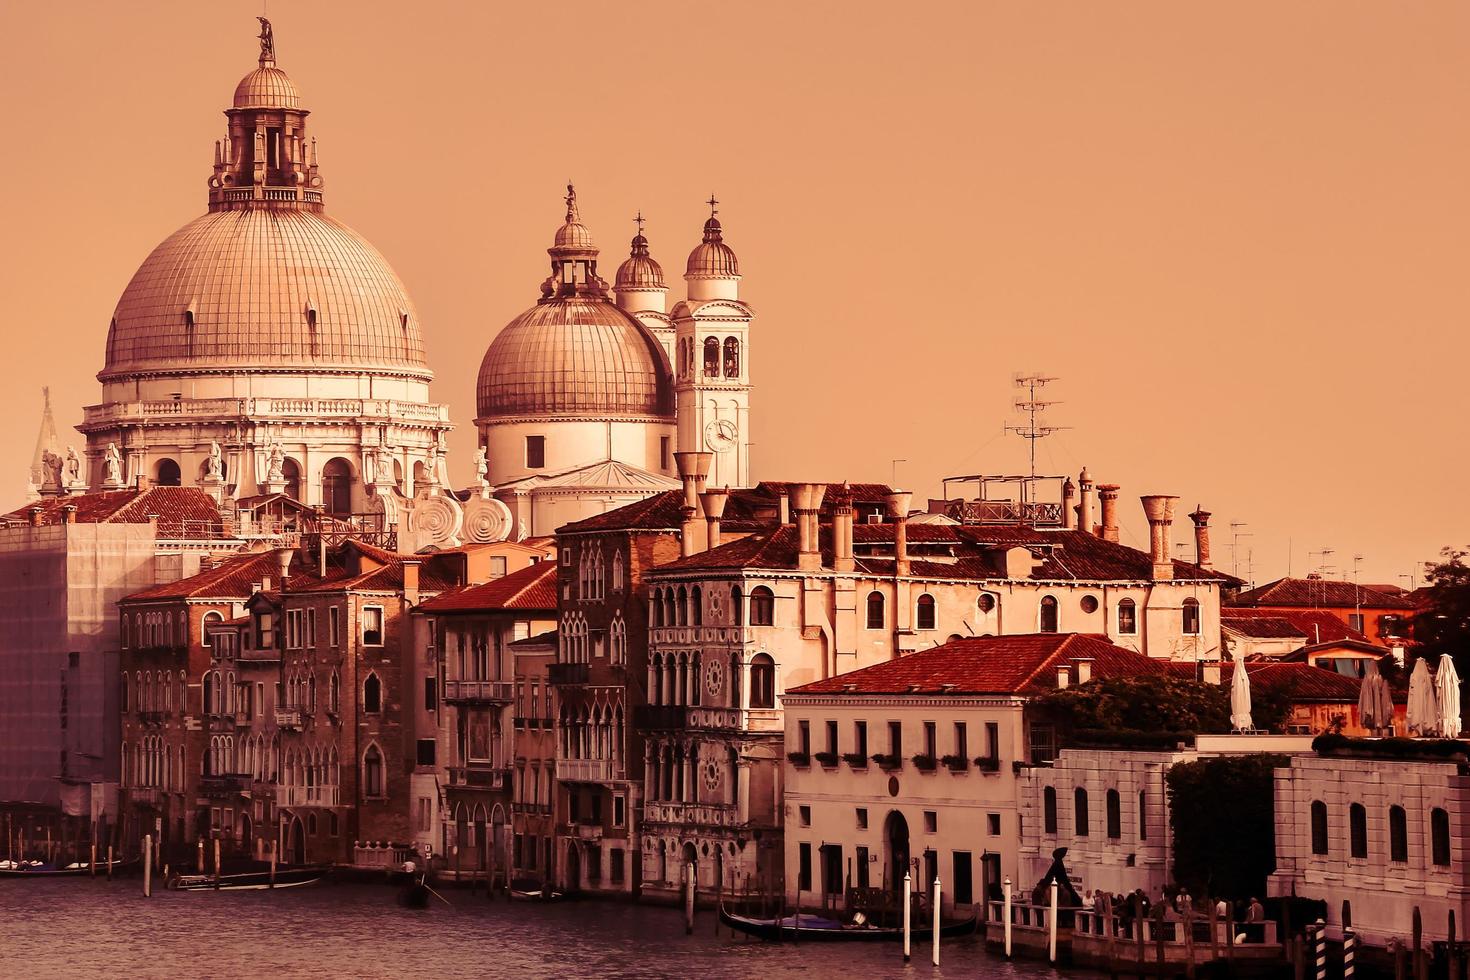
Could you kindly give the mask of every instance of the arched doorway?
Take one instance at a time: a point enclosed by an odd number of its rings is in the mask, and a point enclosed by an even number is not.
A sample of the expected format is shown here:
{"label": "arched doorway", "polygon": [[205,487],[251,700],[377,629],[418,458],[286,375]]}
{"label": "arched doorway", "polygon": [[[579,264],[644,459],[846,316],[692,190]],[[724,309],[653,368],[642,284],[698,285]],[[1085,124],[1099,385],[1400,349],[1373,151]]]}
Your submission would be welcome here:
{"label": "arched doorway", "polygon": [[170,458],[163,458],[157,462],[154,474],[154,483],[159,486],[181,486],[181,469],[178,463]]}
{"label": "arched doorway", "polygon": [[581,863],[578,843],[574,841],[568,843],[564,888],[568,892],[576,892],[580,890],[581,876]]}
{"label": "arched doorway", "polygon": [[306,864],[305,841],[305,828],[299,816],[292,816],[288,825],[287,840],[285,851],[288,863],[302,865]]}
{"label": "arched doorway", "polygon": [[326,512],[333,515],[343,515],[350,514],[352,510],[352,484],[353,480],[351,466],[346,460],[337,457],[330,460],[324,465],[321,478],[322,496],[322,505]]}
{"label": "arched doorway", "polygon": [[885,820],[884,837],[888,857],[887,872],[888,886],[892,894],[903,900],[904,876],[910,869],[910,841],[908,824],[902,813],[894,809]]}
{"label": "arched doorway", "polygon": [[301,491],[301,472],[299,464],[293,459],[287,458],[282,461],[282,473],[285,484],[284,493],[293,499],[303,502]]}

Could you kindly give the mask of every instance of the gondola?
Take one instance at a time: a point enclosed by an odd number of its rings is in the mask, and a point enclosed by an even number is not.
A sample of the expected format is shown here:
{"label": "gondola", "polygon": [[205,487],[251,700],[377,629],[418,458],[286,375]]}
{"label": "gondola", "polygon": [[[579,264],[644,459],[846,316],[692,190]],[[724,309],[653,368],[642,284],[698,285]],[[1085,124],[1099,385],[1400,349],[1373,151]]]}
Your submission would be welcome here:
{"label": "gondola", "polygon": [[270,870],[259,870],[242,873],[217,876],[209,874],[174,875],[167,883],[167,888],[184,891],[241,890],[261,890],[297,887],[312,884],[322,879],[330,869],[330,865],[311,865],[291,868],[277,868],[273,884]]}
{"label": "gondola", "polygon": [[546,883],[534,878],[513,878],[510,883],[510,895],[512,899],[535,901],[561,901],[567,898],[566,893],[548,887]]}
{"label": "gondola", "polygon": [[[889,941],[902,939],[902,928],[864,924],[846,923],[814,914],[788,915],[780,919],[762,918],[735,914],[721,905],[719,912],[721,922],[733,930],[770,940],[829,941]],[[960,937],[973,933],[977,926],[977,918],[941,923],[940,938]],[[911,925],[910,937],[913,942],[932,939],[932,926],[916,922]]]}
{"label": "gondola", "polygon": [[419,909],[426,909],[430,905],[431,891],[422,878],[413,878],[402,885],[399,890],[397,898],[398,904],[406,908]]}
{"label": "gondola", "polygon": [[[74,862],[60,867],[45,862],[0,860],[0,877],[21,878],[50,877],[75,877],[90,876],[92,872],[91,862]],[[127,860],[115,859],[112,863],[113,874],[140,864],[139,859]],[[108,873],[108,863],[104,860],[97,863],[96,870],[97,874],[104,875]]]}

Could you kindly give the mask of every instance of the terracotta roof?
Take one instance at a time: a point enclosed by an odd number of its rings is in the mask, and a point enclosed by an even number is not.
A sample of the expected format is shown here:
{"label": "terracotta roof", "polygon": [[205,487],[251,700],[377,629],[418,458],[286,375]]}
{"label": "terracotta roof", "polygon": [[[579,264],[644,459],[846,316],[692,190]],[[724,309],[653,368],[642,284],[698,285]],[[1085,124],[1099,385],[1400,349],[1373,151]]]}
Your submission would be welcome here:
{"label": "terracotta roof", "polygon": [[419,608],[426,613],[446,613],[509,610],[556,611],[557,605],[557,591],[556,587],[557,567],[552,561],[536,563],[490,582],[452,589],[422,604]]}
{"label": "terracotta roof", "polygon": [[[1348,703],[1356,704],[1359,698],[1361,681],[1325,668],[1302,663],[1266,660],[1247,662],[1246,669],[1253,693],[1278,693],[1295,702]],[[1167,665],[1171,673],[1191,678],[1195,676],[1196,666],[1195,662],[1172,662]],[[1222,685],[1228,688],[1236,665],[1229,661],[1221,663]],[[1396,700],[1401,698],[1396,692]]]}
{"label": "terracotta roof", "polygon": [[1307,662],[1311,656],[1328,651],[1350,651],[1370,655],[1376,658],[1381,658],[1389,653],[1385,648],[1367,641],[1352,639],[1340,639],[1302,646],[1279,659],[1284,662]]}
{"label": "terracotta roof", "polygon": [[192,576],[169,583],[157,585],[125,597],[121,602],[156,601],[170,599],[244,599],[253,594],[263,579],[269,579],[278,584],[279,564],[274,552],[257,552],[228,557],[214,567]]}
{"label": "terracotta roof", "polygon": [[[557,531],[571,533],[622,530],[678,530],[683,522],[684,492],[680,489],[661,492],[626,505],[561,527]],[[745,531],[774,525],[780,497],[796,484],[766,481],[753,488],[731,488],[721,527],[731,531]],[[846,488],[857,506],[885,503],[889,488],[878,484],[854,484],[828,483],[821,513],[830,516],[834,499]]]}
{"label": "terracotta roof", "polygon": [[511,648],[520,647],[538,647],[548,645],[555,646],[557,642],[558,630],[551,630],[512,642],[506,645]]}
{"label": "terracotta roof", "polygon": [[1105,637],[1088,634],[1026,634],[954,640],[930,649],[795,688],[787,695],[947,694],[1003,694],[1036,695],[1056,688],[1056,668],[1079,658],[1092,658],[1092,678],[1163,673],[1164,663],[1107,642]]}
{"label": "terracotta roof", "polygon": [[1222,627],[1248,637],[1260,639],[1285,639],[1300,640],[1307,636],[1288,619],[1276,616],[1232,617],[1222,615],[1221,623]]}
{"label": "terracotta roof", "polygon": [[47,497],[0,516],[0,521],[25,524],[31,520],[31,511],[40,507],[42,526],[64,524],[66,506],[76,506],[75,522],[85,524],[145,524],[150,514],[158,516],[158,536],[162,538],[224,538],[225,534],[219,511],[211,497],[199,488],[159,486],[141,490],[135,488],[103,491],[59,497]]}
{"label": "terracotta roof", "polygon": [[1327,607],[1335,608],[1354,607],[1413,610],[1415,603],[1400,595],[1389,595],[1355,583],[1318,579],[1284,578],[1241,593],[1232,600],[1230,605],[1259,607],[1282,606],[1314,608]]}
{"label": "terracotta roof", "polygon": [[1255,627],[1248,625],[1252,622],[1286,623],[1294,632],[1289,634],[1280,632],[1268,634],[1285,638],[1294,635],[1309,643],[1351,639],[1368,642],[1368,637],[1352,628],[1331,612],[1320,610],[1261,609],[1224,606],[1221,610],[1221,626],[1237,630],[1246,636],[1267,637],[1266,633],[1247,631],[1254,629],[1279,629],[1279,627]]}

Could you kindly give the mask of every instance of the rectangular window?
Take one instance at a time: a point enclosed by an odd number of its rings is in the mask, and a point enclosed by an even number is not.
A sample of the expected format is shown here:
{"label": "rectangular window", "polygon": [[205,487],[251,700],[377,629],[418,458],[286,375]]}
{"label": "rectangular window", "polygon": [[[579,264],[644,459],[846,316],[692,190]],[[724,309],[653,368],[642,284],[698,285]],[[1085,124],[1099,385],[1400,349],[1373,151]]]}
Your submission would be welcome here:
{"label": "rectangular window", "polygon": [[535,435],[526,437],[526,466],[530,469],[538,469],[545,467],[545,436]]}
{"label": "rectangular window", "polygon": [[954,722],[954,754],[968,763],[968,743],[967,722]]}
{"label": "rectangular window", "polygon": [[306,645],[309,647],[315,647],[317,642],[316,631],[316,608],[308,608],[306,611]]}
{"label": "rectangular window", "polygon": [[611,881],[615,884],[619,884],[623,883],[625,874],[625,852],[621,849],[615,849],[610,853],[611,865]]}
{"label": "rectangular window", "polygon": [[436,739],[417,739],[417,764],[421,766],[434,766],[436,762]]}
{"label": "rectangular window", "polygon": [[834,720],[829,720],[825,722],[826,736],[826,746],[825,751],[835,755],[838,750],[838,723]]}
{"label": "rectangular window", "polygon": [[[626,796],[619,794],[613,796],[613,817],[612,826],[615,828],[623,828],[626,824]],[[621,856],[621,852],[615,852],[616,856]]]}
{"label": "rectangular window", "polygon": [[937,730],[936,723],[931,721],[925,721],[923,724],[924,740],[924,754],[932,758],[936,757],[937,751]]}
{"label": "rectangular window", "polygon": [[424,680],[424,702],[426,711],[433,712],[437,710],[437,689],[436,678],[427,676]]}
{"label": "rectangular window", "polygon": [[600,791],[594,791],[591,795],[591,820],[593,824],[602,824],[602,799]]}
{"label": "rectangular window", "polygon": [[902,757],[902,727],[900,722],[894,721],[889,721],[888,727],[889,753],[896,757]]}
{"label": "rectangular window", "polygon": [[812,887],[812,859],[810,843],[802,842],[798,845],[799,858],[798,885],[798,891],[810,891]]}
{"label": "rectangular window", "polygon": [[810,805],[799,805],[799,815],[800,825],[808,828],[811,824],[811,817],[812,811]]}
{"label": "rectangular window", "polygon": [[1054,760],[1056,755],[1055,740],[1055,732],[1051,725],[1032,723],[1029,730],[1030,742],[1030,760],[1032,765],[1039,766]]}
{"label": "rectangular window", "polygon": [[1001,833],[1001,815],[997,813],[989,813],[987,816],[987,833],[992,836],[999,836]]}
{"label": "rectangular window", "polygon": [[858,846],[855,850],[856,880],[856,888],[870,888],[869,872],[868,867],[869,863],[868,848],[863,846]]}
{"label": "rectangular window", "polygon": [[992,759],[999,760],[1000,756],[999,737],[999,727],[997,722],[985,722],[986,757]]}
{"label": "rectangular window", "polygon": [[417,802],[418,804],[418,812],[417,829],[422,832],[427,832],[432,830],[432,801],[430,797],[419,797]]}
{"label": "rectangular window", "polygon": [[810,755],[810,724],[808,720],[803,719],[798,721],[798,742],[797,751],[804,755]]}
{"label": "rectangular window", "polygon": [[492,556],[490,560],[490,579],[496,579],[505,577],[507,573],[507,558],[504,556]]}
{"label": "rectangular window", "polygon": [[340,608],[334,605],[328,608],[329,645],[334,648],[340,646]]}
{"label": "rectangular window", "polygon": [[835,896],[843,894],[843,884],[844,876],[842,847],[838,844],[826,844],[821,847],[823,859],[823,891],[825,895]]}
{"label": "rectangular window", "polygon": [[972,857],[970,852],[960,851],[954,851],[953,856],[952,887],[953,900],[957,904],[969,904],[973,903],[972,868]]}
{"label": "rectangular window", "polygon": [[924,829],[926,833],[932,834],[937,833],[937,811],[924,811],[923,815]]}
{"label": "rectangular window", "polygon": [[1348,621],[1350,628],[1361,633],[1364,627],[1364,616],[1358,613],[1348,614]]}
{"label": "rectangular window", "polygon": [[866,830],[868,827],[868,812],[867,808],[860,807],[856,809],[856,819],[858,829]]}
{"label": "rectangular window", "polygon": [[666,471],[670,468],[670,439],[666,436],[660,437],[660,469]]}
{"label": "rectangular window", "polygon": [[868,756],[867,727],[866,721],[856,721],[854,727],[855,754],[859,755],[865,758]]}
{"label": "rectangular window", "polygon": [[382,607],[367,606],[362,609],[362,641],[365,646],[383,646],[383,621],[384,613]]}

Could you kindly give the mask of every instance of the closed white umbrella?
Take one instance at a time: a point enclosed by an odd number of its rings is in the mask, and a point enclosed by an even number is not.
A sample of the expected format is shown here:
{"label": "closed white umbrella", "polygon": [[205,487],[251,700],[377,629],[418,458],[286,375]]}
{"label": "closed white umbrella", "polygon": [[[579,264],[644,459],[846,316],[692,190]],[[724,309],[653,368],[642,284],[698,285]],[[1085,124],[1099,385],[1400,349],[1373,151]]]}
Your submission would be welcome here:
{"label": "closed white umbrella", "polygon": [[1253,727],[1251,713],[1251,696],[1249,680],[1243,656],[1236,656],[1231,681],[1230,704],[1231,715],[1230,720],[1232,727],[1235,731],[1250,731]]}
{"label": "closed white umbrella", "polygon": [[1360,686],[1359,710],[1361,726],[1372,733],[1384,725],[1379,715],[1379,707],[1376,680],[1380,678],[1375,661],[1368,661],[1365,668],[1365,673]]}
{"label": "closed white umbrella", "polygon": [[1439,717],[1438,729],[1442,736],[1448,738],[1458,738],[1461,730],[1461,719],[1460,682],[1452,657],[1442,654],[1435,677],[1435,686],[1438,699]]}
{"label": "closed white umbrella", "polygon": [[1374,686],[1375,716],[1381,729],[1386,729],[1390,736],[1394,734],[1395,712],[1392,692],[1386,678],[1380,673],[1373,678]]}
{"label": "closed white umbrella", "polygon": [[1411,673],[1407,711],[1408,730],[1410,735],[1428,736],[1434,734],[1437,728],[1439,712],[1434,682],[1426,662],[1422,658],[1418,658]]}

